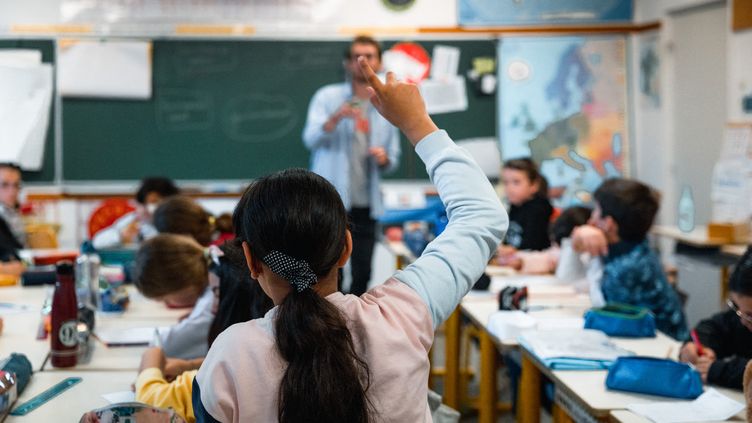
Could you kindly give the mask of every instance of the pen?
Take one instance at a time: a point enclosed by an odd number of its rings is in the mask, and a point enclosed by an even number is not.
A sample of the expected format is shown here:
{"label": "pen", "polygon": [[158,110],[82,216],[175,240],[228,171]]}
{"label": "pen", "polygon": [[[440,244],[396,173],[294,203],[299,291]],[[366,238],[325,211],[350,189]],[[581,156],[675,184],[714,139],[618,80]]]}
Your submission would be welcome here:
{"label": "pen", "polygon": [[700,356],[704,355],[704,351],[702,345],[699,340],[698,336],[695,330],[693,328],[690,333],[692,340],[696,347],[698,355]]}

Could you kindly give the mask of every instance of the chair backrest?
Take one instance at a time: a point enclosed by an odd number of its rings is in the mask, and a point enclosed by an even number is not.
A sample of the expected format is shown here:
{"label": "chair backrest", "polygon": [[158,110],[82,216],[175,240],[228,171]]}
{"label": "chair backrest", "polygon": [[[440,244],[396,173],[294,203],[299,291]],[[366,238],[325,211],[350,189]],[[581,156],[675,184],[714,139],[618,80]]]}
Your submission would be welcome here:
{"label": "chair backrest", "polygon": [[110,226],[118,219],[124,215],[133,211],[136,209],[127,199],[120,198],[106,199],[93,211],[89,219],[88,226],[88,232],[90,240],[99,231]]}

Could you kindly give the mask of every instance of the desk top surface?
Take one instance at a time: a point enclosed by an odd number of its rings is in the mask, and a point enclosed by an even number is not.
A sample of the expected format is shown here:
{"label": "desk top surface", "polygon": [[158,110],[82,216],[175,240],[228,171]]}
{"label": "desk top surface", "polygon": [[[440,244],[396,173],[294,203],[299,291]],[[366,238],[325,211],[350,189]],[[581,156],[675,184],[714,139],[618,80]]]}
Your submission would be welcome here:
{"label": "desk top surface", "polygon": [[[16,309],[4,307],[0,309],[0,315],[4,320],[4,330],[0,338],[0,357],[6,356],[13,352],[25,353],[31,362],[34,370],[41,369],[49,351],[49,339],[37,340],[37,336],[41,320],[41,310],[46,298],[52,294],[52,287],[0,287],[0,303],[12,303]],[[97,313],[95,330],[123,329],[160,326],[169,326],[177,322],[179,317],[187,313],[188,309],[168,309],[161,303],[149,300],[140,295],[136,290],[129,286],[130,304],[125,313]],[[108,347],[95,339],[91,339],[92,352],[89,363],[77,365],[75,369],[89,371],[114,370],[118,371],[137,370],[144,347]],[[60,371],[47,365],[44,370]]]}
{"label": "desk top surface", "polygon": [[[611,421],[622,423],[649,423],[652,421],[628,410],[612,410],[609,414]],[[742,403],[745,401],[742,392],[725,388],[715,387],[716,390],[729,398]],[[745,411],[744,410],[726,421],[746,421]],[[683,400],[671,399],[664,399],[667,401],[681,401]],[[648,397],[652,399],[656,397]],[[715,422],[707,422],[710,423],[717,423]],[[633,403],[638,401],[632,401]]]}
{"label": "desk top surface", "polygon": [[[503,276],[493,276],[491,285],[492,291],[471,291],[462,301],[460,305],[462,313],[473,321],[476,326],[486,329],[491,315],[498,311],[498,291],[504,286],[528,286],[528,306],[534,309],[528,313],[539,320],[581,317],[590,306],[590,300],[588,296],[575,291],[572,285],[564,283],[551,276],[529,275],[511,275],[507,274]],[[499,348],[515,348],[519,342],[515,339],[498,339],[490,332],[492,338]]]}
{"label": "desk top surface", "polygon": [[54,372],[35,372],[24,392],[19,398],[14,408],[68,377],[81,377],[82,381],[31,412],[25,416],[8,416],[5,422],[27,422],[31,421],[44,422],[77,422],[85,412],[110,404],[100,395],[109,393],[130,390],[136,376],[134,372],[90,372],[68,371],[56,371]]}
{"label": "desk top surface", "polygon": [[692,231],[687,233],[682,231],[677,227],[668,225],[654,225],[651,229],[651,233],[661,236],[671,238],[677,241],[697,247],[720,247],[726,245],[738,245],[736,244],[728,244],[724,238],[714,238],[708,237],[708,233],[707,226],[698,226]]}

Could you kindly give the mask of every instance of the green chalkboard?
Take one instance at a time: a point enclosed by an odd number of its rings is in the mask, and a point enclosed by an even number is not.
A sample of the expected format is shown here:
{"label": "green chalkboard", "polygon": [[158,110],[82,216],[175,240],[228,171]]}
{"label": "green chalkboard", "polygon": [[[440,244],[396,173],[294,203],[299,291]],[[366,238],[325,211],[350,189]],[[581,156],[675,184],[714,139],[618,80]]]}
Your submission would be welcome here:
{"label": "green chalkboard", "polygon": [[[316,90],[326,84],[343,80],[342,58],[348,43],[344,41],[249,41],[159,40],[153,42],[153,95],[149,101],[135,101],[63,98],[63,180],[72,181],[130,180],[157,174],[186,180],[249,179],[286,167],[308,167],[309,153],[302,144],[301,135],[310,99]],[[438,115],[435,120],[456,138],[493,135],[495,131],[495,102],[493,98],[479,96],[469,87],[469,111]],[[435,43],[461,47],[462,70],[469,68],[472,58],[478,56],[495,57],[495,42],[491,40],[477,41],[434,41],[421,43],[430,52]],[[406,179],[426,178],[425,171],[404,139],[400,169],[391,177]]]}
{"label": "green chalkboard", "polygon": [[[42,167],[41,171],[24,171],[22,177],[25,182],[53,182],[55,175],[55,149],[54,145],[55,133],[54,117],[55,115],[55,103],[53,100],[50,112],[50,116],[45,143]],[[55,63],[55,44],[53,40],[49,39],[0,39],[0,49],[32,49],[41,51],[43,63]]]}

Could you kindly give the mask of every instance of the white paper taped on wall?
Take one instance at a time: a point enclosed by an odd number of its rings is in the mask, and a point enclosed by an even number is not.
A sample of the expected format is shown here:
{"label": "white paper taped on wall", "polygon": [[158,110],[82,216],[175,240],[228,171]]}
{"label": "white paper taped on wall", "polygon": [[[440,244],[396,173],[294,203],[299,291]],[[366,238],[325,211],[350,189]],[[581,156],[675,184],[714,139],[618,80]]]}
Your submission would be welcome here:
{"label": "white paper taped on wall", "polygon": [[60,44],[60,51],[58,71],[58,82],[61,95],[67,97],[88,97],[134,99],[151,99],[152,90],[151,42],[142,41],[87,41],[63,40]]}
{"label": "white paper taped on wall", "polygon": [[17,163],[25,170],[41,170],[42,163],[52,100],[53,84],[53,70],[51,64],[41,63],[41,53],[36,50],[0,50],[0,161]]}
{"label": "white paper taped on wall", "polygon": [[465,80],[464,76],[457,76],[440,80],[430,79],[425,80],[420,83],[419,88],[423,97],[429,114],[434,114],[465,111],[468,107],[468,103]]}
{"label": "white paper taped on wall", "polygon": [[445,80],[453,78],[457,76],[459,67],[460,49],[456,47],[437,45],[433,49],[431,68],[431,79]]}

